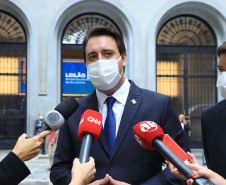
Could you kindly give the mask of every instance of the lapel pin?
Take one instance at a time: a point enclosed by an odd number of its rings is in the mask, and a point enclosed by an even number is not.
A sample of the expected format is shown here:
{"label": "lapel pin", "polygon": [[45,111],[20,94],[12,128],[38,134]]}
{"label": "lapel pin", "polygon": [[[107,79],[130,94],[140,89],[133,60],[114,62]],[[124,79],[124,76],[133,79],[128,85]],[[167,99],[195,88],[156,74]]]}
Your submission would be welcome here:
{"label": "lapel pin", "polygon": [[136,104],[137,103],[135,99],[133,99],[130,101],[134,104]]}

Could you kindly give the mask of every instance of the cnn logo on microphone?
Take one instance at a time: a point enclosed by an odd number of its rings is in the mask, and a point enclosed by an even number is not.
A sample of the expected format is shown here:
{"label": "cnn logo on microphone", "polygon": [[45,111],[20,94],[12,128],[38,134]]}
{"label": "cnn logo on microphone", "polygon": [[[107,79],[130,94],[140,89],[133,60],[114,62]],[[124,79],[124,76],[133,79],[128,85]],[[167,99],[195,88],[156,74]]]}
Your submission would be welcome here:
{"label": "cnn logo on microphone", "polygon": [[157,130],[157,124],[155,122],[149,121],[145,121],[140,124],[140,128],[142,132],[151,132]]}
{"label": "cnn logo on microphone", "polygon": [[98,124],[100,127],[101,123],[101,120],[95,119],[97,118],[89,117],[88,116],[87,120],[92,123]]}

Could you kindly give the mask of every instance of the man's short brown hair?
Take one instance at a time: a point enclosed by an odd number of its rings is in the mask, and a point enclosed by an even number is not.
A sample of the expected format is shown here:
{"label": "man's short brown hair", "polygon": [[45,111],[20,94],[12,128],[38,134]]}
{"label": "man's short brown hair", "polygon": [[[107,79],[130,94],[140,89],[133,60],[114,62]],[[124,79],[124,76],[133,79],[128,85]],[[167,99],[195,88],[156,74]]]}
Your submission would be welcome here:
{"label": "man's short brown hair", "polygon": [[105,35],[107,36],[111,36],[116,42],[116,44],[120,54],[121,55],[125,52],[126,52],[125,46],[122,38],[119,32],[113,29],[107,27],[101,26],[95,26],[97,27],[93,27],[88,30],[85,37],[83,41],[83,54],[85,62],[86,62],[86,47],[89,39],[92,37]]}
{"label": "man's short brown hair", "polygon": [[225,42],[220,46],[218,47],[217,52],[218,57],[220,57],[221,52],[222,53],[226,53],[226,42]]}

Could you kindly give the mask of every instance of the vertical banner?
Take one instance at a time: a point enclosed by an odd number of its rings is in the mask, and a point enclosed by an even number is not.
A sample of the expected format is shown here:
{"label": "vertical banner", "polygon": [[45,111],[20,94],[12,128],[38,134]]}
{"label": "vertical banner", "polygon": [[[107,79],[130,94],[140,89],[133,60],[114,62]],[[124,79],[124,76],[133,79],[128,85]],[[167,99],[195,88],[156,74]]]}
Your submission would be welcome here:
{"label": "vertical banner", "polygon": [[[26,91],[26,75],[21,75],[20,78],[20,91],[18,92],[22,93],[25,93]],[[22,74],[26,74],[26,62],[24,61],[20,61],[20,73]]]}
{"label": "vertical banner", "polygon": [[63,90],[63,94],[88,94],[94,91],[94,87],[91,82],[87,77],[87,70],[84,64],[85,63],[77,62],[63,62],[63,74],[62,82]]}

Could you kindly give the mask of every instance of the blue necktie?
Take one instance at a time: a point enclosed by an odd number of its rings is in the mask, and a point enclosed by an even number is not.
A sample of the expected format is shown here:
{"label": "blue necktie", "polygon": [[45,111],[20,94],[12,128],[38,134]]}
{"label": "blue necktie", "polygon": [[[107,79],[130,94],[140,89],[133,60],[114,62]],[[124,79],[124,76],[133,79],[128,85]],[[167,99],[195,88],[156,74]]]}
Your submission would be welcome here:
{"label": "blue necktie", "polygon": [[106,120],[105,119],[104,131],[105,135],[108,148],[110,155],[112,154],[113,146],[114,148],[115,138],[116,126],[116,122],[112,108],[114,103],[115,103],[116,99],[113,97],[108,97],[106,100],[108,110]]}

